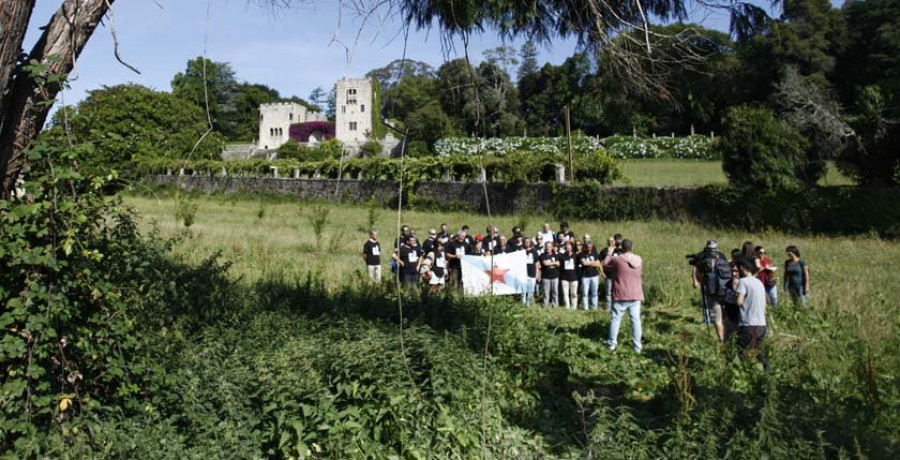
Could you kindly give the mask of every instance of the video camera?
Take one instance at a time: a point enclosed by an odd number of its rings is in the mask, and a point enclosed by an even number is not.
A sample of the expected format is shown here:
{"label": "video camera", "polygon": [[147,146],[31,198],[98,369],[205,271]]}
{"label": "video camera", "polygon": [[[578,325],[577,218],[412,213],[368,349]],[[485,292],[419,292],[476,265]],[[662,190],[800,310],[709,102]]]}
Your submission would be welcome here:
{"label": "video camera", "polygon": [[715,263],[714,261],[718,258],[719,253],[717,249],[704,249],[703,251],[693,254],[689,254],[685,256],[689,265],[697,267],[702,272],[708,272],[714,269]]}

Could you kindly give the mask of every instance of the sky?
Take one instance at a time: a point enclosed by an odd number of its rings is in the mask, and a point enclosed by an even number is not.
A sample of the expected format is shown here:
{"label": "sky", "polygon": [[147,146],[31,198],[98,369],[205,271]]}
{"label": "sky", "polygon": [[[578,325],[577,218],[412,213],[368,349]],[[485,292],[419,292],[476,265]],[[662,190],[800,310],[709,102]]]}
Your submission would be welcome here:
{"label": "sky", "polygon": [[[118,0],[113,6],[112,20],[107,20],[93,35],[77,63],[70,89],[63,94],[64,103],[73,104],[84,98],[89,90],[131,82],[168,92],[173,75],[184,69],[188,60],[204,54],[211,60],[230,63],[239,81],[264,84],[276,89],[285,97],[294,95],[306,98],[314,87],[330,88],[341,77],[358,77],[403,56],[404,43],[401,22],[395,18],[371,19],[360,33],[361,17],[352,11],[342,11],[338,0],[320,0],[304,5],[276,11],[262,7],[250,0]],[[463,48],[459,42],[450,50],[436,30],[410,32],[406,54],[407,59],[419,60],[437,67],[444,61],[463,56]],[[60,4],[61,0],[38,0],[24,48],[29,49],[37,37],[37,27],[46,24]],[[573,40],[555,40],[552,44],[539,48],[539,61],[559,64],[576,51],[577,45]],[[469,56],[474,61],[480,60],[483,51],[504,44],[496,33],[486,32],[470,39]],[[728,21],[724,14],[695,10],[690,18],[712,28],[727,29]],[[116,62],[110,25],[115,25],[121,58],[142,72],[137,74]],[[519,48],[523,40],[504,43]]]}

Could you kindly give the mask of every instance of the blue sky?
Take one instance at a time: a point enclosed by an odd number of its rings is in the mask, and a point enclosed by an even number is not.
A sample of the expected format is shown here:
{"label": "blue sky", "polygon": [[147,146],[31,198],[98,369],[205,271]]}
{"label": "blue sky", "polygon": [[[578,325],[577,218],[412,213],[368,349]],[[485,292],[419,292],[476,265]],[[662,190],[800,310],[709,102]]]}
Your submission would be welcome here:
{"label": "blue sky", "polygon": [[[352,45],[360,28],[360,18],[349,11],[339,15],[338,1],[317,1],[307,5],[274,12],[260,7],[247,0],[211,0],[207,56],[214,61],[230,62],[239,80],[266,84],[280,91],[283,96],[297,95],[305,98],[317,85],[329,89],[338,78],[358,76],[403,56],[403,38],[399,34],[400,22],[389,18],[373,21],[363,31],[349,60],[344,47],[331,41],[334,37],[348,45]],[[86,91],[108,85],[133,82],[161,90],[169,90],[173,74],[184,69],[187,60],[203,53],[206,28],[207,0],[118,0],[113,6],[115,24],[123,58],[142,72],[139,76],[118,63],[113,56],[113,45],[108,22],[95,33],[79,60],[70,89],[64,96],[69,105],[84,98]],[[411,31],[406,58],[428,62],[436,67],[446,60],[462,56],[462,46],[447,51],[437,31]],[[540,61],[560,63],[577,49],[574,41],[557,40],[550,46],[540,49]],[[489,32],[472,38],[468,53],[473,60],[481,60],[482,51],[504,43],[496,34]],[[57,0],[38,0],[30,31],[46,23],[61,2]],[[721,14],[697,11],[691,17],[712,28],[727,28],[727,18]],[[37,37],[35,33],[27,38],[26,50]],[[522,41],[517,40],[507,44],[519,47]]]}

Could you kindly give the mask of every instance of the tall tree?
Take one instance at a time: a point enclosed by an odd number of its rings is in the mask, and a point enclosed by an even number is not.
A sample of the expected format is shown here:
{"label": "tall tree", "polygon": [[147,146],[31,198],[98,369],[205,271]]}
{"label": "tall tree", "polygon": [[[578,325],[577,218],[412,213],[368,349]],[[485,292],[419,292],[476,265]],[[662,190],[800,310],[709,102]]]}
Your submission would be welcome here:
{"label": "tall tree", "polygon": [[533,40],[529,39],[521,46],[519,54],[519,67],[517,71],[517,80],[521,81],[523,77],[537,72],[538,70],[537,49]]}
{"label": "tall tree", "polygon": [[309,97],[309,101],[317,110],[321,112],[323,103],[327,100],[327,94],[323,87],[319,86],[311,90]]}
{"label": "tall tree", "polygon": [[412,76],[415,77],[421,76],[434,78],[435,69],[432,66],[424,62],[407,59],[396,59],[384,67],[373,69],[366,73],[366,77],[373,78],[377,80],[383,91],[387,91],[400,83],[402,79]]}
{"label": "tall tree", "polygon": [[177,73],[172,80],[172,92],[176,97],[189,102],[205,110],[208,108],[214,128],[230,139],[235,138],[236,119],[236,101],[238,93],[238,84],[235,77],[235,73],[228,63],[214,61],[201,57],[188,60],[185,71]]}

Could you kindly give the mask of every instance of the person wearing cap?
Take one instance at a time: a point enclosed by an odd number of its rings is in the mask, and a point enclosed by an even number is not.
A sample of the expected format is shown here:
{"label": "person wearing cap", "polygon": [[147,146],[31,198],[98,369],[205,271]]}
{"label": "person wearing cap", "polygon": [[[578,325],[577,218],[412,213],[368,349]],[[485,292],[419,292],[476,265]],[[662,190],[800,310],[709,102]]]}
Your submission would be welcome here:
{"label": "person wearing cap", "polygon": [[[704,314],[704,323],[715,325],[718,340],[724,343],[726,336],[725,318],[723,308],[724,298],[724,292],[718,292],[718,288],[711,292],[711,288],[716,288],[708,277],[715,271],[718,265],[725,264],[729,265],[728,272],[730,276],[730,264],[724,254],[718,250],[718,243],[714,240],[708,240],[703,252],[697,256],[703,259],[692,266],[692,284],[695,289],[700,288],[702,284],[707,286],[700,294],[704,297],[702,301],[705,307]],[[701,271],[701,264],[711,265],[705,271]]]}

